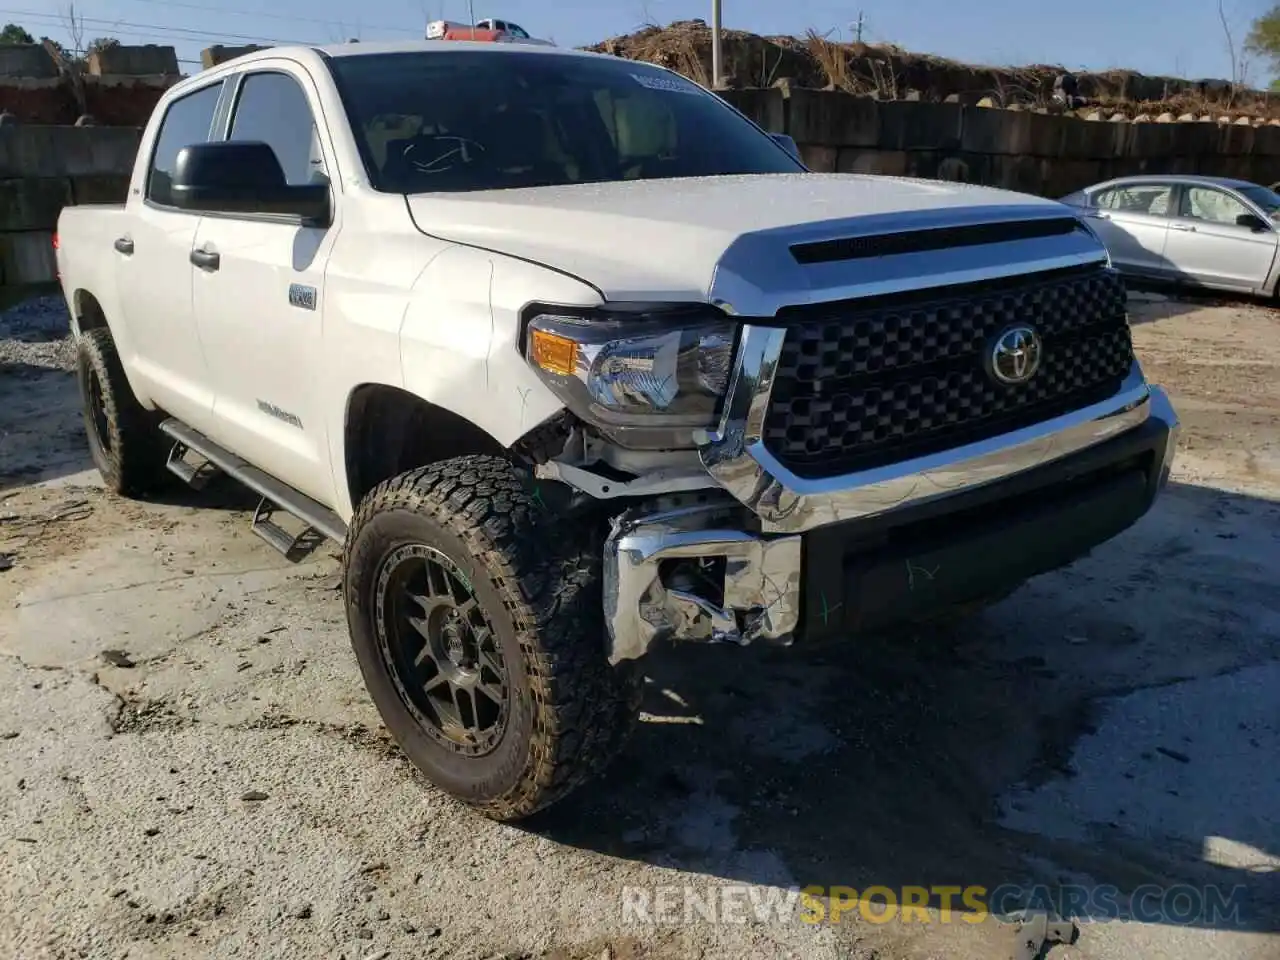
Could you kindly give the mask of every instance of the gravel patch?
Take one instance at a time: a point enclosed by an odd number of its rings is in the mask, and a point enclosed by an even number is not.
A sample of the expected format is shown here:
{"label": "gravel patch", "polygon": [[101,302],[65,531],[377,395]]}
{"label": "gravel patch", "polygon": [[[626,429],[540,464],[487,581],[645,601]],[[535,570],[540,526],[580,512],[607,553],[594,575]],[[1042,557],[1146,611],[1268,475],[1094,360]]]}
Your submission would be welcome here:
{"label": "gravel patch", "polygon": [[66,303],[60,295],[41,295],[0,311],[0,407],[4,412],[0,430],[0,492],[16,481],[42,481],[71,475],[89,466],[75,381],[76,355]]}
{"label": "gravel patch", "polygon": [[38,376],[45,370],[73,370],[75,366],[75,353],[70,331],[70,316],[62,296],[50,294],[33,298],[0,312],[0,366],[7,376],[27,377]]}

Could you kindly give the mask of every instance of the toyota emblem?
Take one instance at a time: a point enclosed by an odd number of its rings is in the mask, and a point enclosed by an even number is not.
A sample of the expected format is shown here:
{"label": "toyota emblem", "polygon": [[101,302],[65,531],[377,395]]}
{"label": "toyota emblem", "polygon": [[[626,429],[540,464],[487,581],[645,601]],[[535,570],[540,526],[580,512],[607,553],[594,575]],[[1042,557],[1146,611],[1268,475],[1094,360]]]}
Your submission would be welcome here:
{"label": "toyota emblem", "polygon": [[1004,384],[1017,385],[1027,383],[1038,370],[1042,355],[1042,345],[1038,334],[1029,326],[1016,326],[1002,332],[995,340],[989,355],[989,371],[993,378]]}

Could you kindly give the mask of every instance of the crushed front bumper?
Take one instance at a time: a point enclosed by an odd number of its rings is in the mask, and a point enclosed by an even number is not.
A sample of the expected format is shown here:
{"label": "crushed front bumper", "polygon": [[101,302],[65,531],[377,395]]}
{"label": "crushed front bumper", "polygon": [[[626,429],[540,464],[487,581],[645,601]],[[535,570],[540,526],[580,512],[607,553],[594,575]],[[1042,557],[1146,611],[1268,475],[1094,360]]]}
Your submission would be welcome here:
{"label": "crushed front bumper", "polygon": [[816,481],[796,477],[765,450],[760,434],[783,332],[749,325],[746,329],[721,428],[701,445],[702,462],[727,493],[722,500],[656,514],[628,513],[616,520],[605,550],[605,598],[610,662],[639,658],[658,640],[683,639],[742,643],[879,629],[1008,591],[1028,578],[1063,566],[1124,530],[1147,512],[1170,473],[1180,426],[1166,392],[1147,385],[1137,365],[1112,399],[997,438],[865,472]]}

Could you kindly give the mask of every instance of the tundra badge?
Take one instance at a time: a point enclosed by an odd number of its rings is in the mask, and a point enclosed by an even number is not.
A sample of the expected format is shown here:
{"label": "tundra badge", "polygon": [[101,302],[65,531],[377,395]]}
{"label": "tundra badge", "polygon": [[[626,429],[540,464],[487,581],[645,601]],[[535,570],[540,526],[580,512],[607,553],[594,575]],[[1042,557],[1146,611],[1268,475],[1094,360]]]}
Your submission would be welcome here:
{"label": "tundra badge", "polygon": [[290,285],[288,293],[290,305],[297,308],[309,310],[316,310],[317,292],[315,287],[295,283]]}
{"label": "tundra badge", "polygon": [[304,427],[299,417],[267,401],[257,398],[256,403],[259,410],[264,413],[300,429]]}

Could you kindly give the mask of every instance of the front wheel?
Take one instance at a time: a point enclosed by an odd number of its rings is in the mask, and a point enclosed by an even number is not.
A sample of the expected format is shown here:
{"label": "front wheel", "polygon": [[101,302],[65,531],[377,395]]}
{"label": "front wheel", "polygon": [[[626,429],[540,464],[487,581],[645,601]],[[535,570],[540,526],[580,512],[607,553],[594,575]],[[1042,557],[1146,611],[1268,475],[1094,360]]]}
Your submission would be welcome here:
{"label": "front wheel", "polygon": [[416,766],[437,786],[496,820],[517,820],[553,803],[604,766],[621,747],[638,714],[639,671],[611,669],[606,661],[598,563],[589,552],[570,558],[523,474],[516,466],[496,457],[463,457],[404,474],[379,485],[361,504],[350,530],[344,562],[344,591],[351,637],[364,679],[389,731]]}

